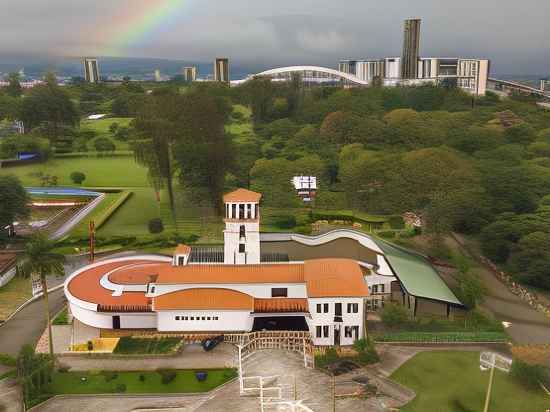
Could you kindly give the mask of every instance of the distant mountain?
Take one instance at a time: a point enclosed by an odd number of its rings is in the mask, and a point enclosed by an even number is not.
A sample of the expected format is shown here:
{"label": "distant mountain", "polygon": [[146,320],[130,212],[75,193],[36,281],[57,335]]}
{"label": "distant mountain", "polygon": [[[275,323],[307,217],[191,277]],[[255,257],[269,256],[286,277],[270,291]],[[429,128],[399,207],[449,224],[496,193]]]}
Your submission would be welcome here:
{"label": "distant mountain", "polygon": [[[122,76],[129,76],[135,79],[145,79],[153,77],[155,69],[159,69],[163,76],[173,76],[181,73],[181,69],[186,66],[197,66],[199,71],[199,77],[205,77],[213,73],[213,63],[178,60],[143,58],[126,58],[98,57],[101,76],[115,77]],[[54,71],[60,76],[67,77],[82,76],[82,67],[80,58],[56,58],[20,56],[0,56],[0,73],[7,73],[24,69],[25,75],[32,78],[42,77],[48,71]],[[262,68],[232,65],[230,60],[230,73],[231,79],[241,79],[252,73],[258,72]]]}

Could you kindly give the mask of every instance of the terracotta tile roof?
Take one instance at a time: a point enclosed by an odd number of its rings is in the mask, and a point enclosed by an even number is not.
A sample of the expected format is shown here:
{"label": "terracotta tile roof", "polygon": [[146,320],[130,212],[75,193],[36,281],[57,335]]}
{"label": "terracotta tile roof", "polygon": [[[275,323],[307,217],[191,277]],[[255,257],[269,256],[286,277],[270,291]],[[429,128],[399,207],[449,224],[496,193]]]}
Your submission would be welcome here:
{"label": "terracotta tile roof", "polygon": [[[148,263],[144,262],[138,263],[132,262],[121,266],[113,271],[109,276],[109,280],[115,284],[126,285],[144,285],[151,282],[155,282],[157,278],[156,272],[152,272],[152,266],[156,267],[158,263],[156,262],[152,262]],[[106,274],[109,271],[105,271]]]}
{"label": "terracotta tile roof", "polygon": [[190,254],[192,249],[190,246],[184,244],[180,244],[175,248],[174,255],[188,255]]}
{"label": "terracotta tile roof", "polygon": [[153,303],[155,310],[247,310],[252,311],[254,308],[254,298],[247,294],[229,289],[217,288],[193,288],[169,293],[155,297]]}
{"label": "terracotta tile roof", "polygon": [[262,196],[262,194],[245,189],[241,188],[234,191],[224,195],[223,199],[224,203],[258,203]]}
{"label": "terracotta tile roof", "polygon": [[208,265],[193,265],[179,266],[175,267],[166,263],[157,265],[156,272],[154,266],[150,266],[150,274],[158,273],[157,283],[162,284],[179,284],[192,283],[196,284],[237,283],[304,283],[304,264],[267,264],[245,265],[226,265],[222,264]]}
{"label": "terracotta tile roof", "polygon": [[307,298],[268,298],[264,299],[256,298],[254,300],[254,312],[258,313],[287,312],[309,312],[308,307]]}
{"label": "terracotta tile roof", "polygon": [[[81,273],[77,276],[71,279],[67,287],[72,295],[81,300],[94,304],[99,304],[109,306],[145,306],[149,303],[143,292],[125,292],[118,296],[112,296],[113,291],[103,288],[100,284],[100,280],[103,275],[112,270],[130,263],[139,263],[141,262],[137,260],[132,262],[125,261],[109,263],[92,268]],[[144,260],[141,263],[146,263]]]}
{"label": "terracotta tile roof", "polygon": [[305,279],[307,286],[307,297],[364,297],[368,296],[368,286],[365,281],[364,277],[359,265],[355,261],[348,259],[316,259],[305,262]]}

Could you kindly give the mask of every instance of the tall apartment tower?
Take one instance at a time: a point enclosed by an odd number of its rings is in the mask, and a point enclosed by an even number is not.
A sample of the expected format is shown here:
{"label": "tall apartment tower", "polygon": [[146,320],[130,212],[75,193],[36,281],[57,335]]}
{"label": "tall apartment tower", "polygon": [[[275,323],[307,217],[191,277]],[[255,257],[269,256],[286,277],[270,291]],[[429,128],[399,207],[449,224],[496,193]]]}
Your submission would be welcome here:
{"label": "tall apartment tower", "polygon": [[197,77],[197,68],[196,66],[192,66],[190,67],[185,67],[182,69],[182,73],[185,81],[190,82],[192,82],[196,81]]}
{"label": "tall apartment tower", "polygon": [[404,39],[401,66],[401,75],[402,79],[416,79],[418,74],[418,65],[420,41],[420,35],[421,19],[406,19],[404,26]]}
{"label": "tall apartment tower", "polygon": [[260,248],[260,214],[259,203],[261,198],[261,194],[244,189],[239,189],[224,196],[225,211],[224,250],[224,264],[259,264],[261,259]]}
{"label": "tall apartment tower", "polygon": [[544,92],[545,91],[550,90],[550,79],[541,79],[540,82],[540,90]]}
{"label": "tall apartment tower", "polygon": [[91,83],[100,83],[100,75],[99,70],[98,59],[94,58],[84,57],[82,61],[83,65],[85,81]]}
{"label": "tall apartment tower", "polygon": [[162,79],[160,69],[155,69],[154,74],[155,82],[159,82],[163,80]]}
{"label": "tall apartment tower", "polygon": [[230,79],[229,78],[229,62],[228,58],[216,58],[214,66],[214,81],[221,82],[229,83]]}

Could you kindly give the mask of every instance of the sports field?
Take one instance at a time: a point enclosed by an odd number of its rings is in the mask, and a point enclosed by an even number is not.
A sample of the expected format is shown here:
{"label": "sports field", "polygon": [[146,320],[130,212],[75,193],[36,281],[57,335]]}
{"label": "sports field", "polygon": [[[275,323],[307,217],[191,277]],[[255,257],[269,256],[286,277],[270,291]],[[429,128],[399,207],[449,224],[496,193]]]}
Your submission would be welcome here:
{"label": "sports field", "polygon": [[[401,410],[405,412],[429,411],[448,412],[482,411],[489,378],[489,372],[481,372],[479,366],[479,352],[441,351],[423,352],[416,355],[397,370],[390,378],[414,390],[417,394],[416,398]],[[550,406],[550,396],[544,394],[542,390],[531,391],[518,384],[511,376],[503,372],[496,371],[492,391],[492,395],[489,410],[502,412],[533,411],[546,411]]]}

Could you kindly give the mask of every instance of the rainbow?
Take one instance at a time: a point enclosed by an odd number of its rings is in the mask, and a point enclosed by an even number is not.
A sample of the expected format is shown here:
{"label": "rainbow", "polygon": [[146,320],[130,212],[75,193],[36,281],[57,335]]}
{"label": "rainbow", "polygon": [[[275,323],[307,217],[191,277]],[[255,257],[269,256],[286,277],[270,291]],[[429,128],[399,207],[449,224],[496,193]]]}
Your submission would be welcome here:
{"label": "rainbow", "polygon": [[157,29],[166,27],[180,15],[185,8],[191,4],[193,0],[132,0],[126,3],[126,7],[114,16],[111,23],[106,25],[112,29],[100,30],[102,39],[101,44],[103,44],[101,55],[117,57],[123,55],[125,50],[133,46],[139,45],[141,41],[148,38]]}

